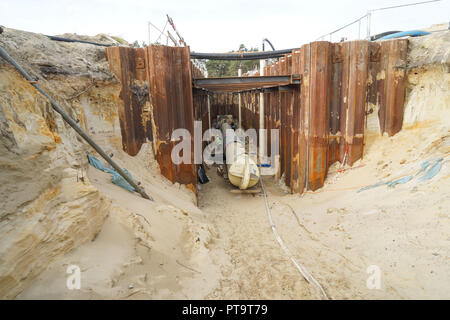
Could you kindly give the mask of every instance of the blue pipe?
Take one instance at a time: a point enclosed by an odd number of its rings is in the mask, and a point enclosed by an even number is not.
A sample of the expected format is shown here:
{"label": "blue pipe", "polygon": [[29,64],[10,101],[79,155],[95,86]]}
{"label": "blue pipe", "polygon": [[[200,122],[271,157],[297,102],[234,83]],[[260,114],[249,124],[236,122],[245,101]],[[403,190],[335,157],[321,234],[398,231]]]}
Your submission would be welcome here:
{"label": "blue pipe", "polygon": [[431,33],[419,30],[411,30],[409,31],[399,32],[387,35],[378,39],[379,40],[383,40],[399,38],[403,37],[408,36],[414,37],[427,35],[431,34]]}

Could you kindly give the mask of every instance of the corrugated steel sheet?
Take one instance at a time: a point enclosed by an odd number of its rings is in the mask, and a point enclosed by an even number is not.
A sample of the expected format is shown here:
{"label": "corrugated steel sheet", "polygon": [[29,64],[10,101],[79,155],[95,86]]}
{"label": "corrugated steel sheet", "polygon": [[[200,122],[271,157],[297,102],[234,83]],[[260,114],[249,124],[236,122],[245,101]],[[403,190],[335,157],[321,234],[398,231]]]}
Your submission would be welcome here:
{"label": "corrugated steel sheet", "polygon": [[310,88],[310,101],[308,147],[308,179],[307,184],[309,189],[315,190],[323,186],[328,166],[327,154],[329,129],[328,85],[330,81],[331,57],[331,45],[329,42],[322,41],[311,43],[311,65]]}
{"label": "corrugated steel sheet", "polygon": [[354,41],[350,43],[349,81],[348,94],[348,101],[347,124],[346,128],[345,141],[348,147],[348,162],[351,166],[356,161],[362,157],[363,153],[364,132],[366,108],[367,86],[367,77],[369,57],[368,41]]}
{"label": "corrugated steel sheet", "polygon": [[175,143],[171,138],[173,130],[180,128],[186,129],[190,132],[192,145],[193,147],[194,129],[194,117],[192,83],[189,47],[173,47],[153,45],[146,48],[146,62],[148,66],[150,89],[150,99],[155,126],[154,130],[155,134],[156,158],[160,166],[161,173],[171,181],[187,185],[190,188],[196,193],[197,177],[197,168],[194,162],[194,147],[191,148],[191,164],[176,164],[172,162],[171,156],[171,152]]}
{"label": "corrugated steel sheet", "polygon": [[377,76],[378,88],[379,116],[380,126],[382,133],[387,132],[390,137],[401,130],[403,121],[403,108],[405,96],[405,85],[407,49],[407,39],[401,39],[399,40],[390,40],[381,42],[380,59]]}
{"label": "corrugated steel sheet", "polygon": [[147,74],[145,64],[145,52],[143,48],[138,49],[121,47],[107,47],[106,53],[109,64],[112,71],[118,78],[122,86],[120,97],[124,102],[118,106],[118,111],[121,130],[123,150],[132,156],[136,155],[147,138],[152,141],[152,125],[149,117],[144,117],[148,113],[149,99]]}
{"label": "corrugated steel sheet", "polygon": [[[363,40],[338,43],[331,43],[324,41],[303,45],[302,48],[284,56],[277,61],[265,67],[264,74],[269,76],[286,75],[300,75],[301,83],[297,86],[290,86],[290,90],[283,90],[279,87],[265,90],[264,97],[264,121],[266,129],[280,128],[280,155],[281,173],[292,192],[303,192],[304,188],[315,190],[323,186],[328,167],[337,161],[342,162],[346,157],[346,163],[351,165],[363,156],[364,134],[368,103],[379,104],[381,134],[386,131],[391,135],[399,131],[402,123],[405,88],[404,69],[406,61],[407,40],[395,40],[378,43]],[[258,128],[259,91],[250,91],[243,94],[243,124],[245,128]],[[218,106],[219,114],[226,106]],[[270,130],[266,137],[270,142]],[[268,142],[268,152],[272,148]]]}
{"label": "corrugated steel sheet", "polygon": [[171,181],[186,184],[196,195],[197,173],[196,166],[193,162],[193,149],[191,153],[192,163],[176,165],[172,163],[171,154],[174,143],[171,139],[173,130],[179,128],[187,128],[193,136],[193,124],[194,118],[190,53],[188,46],[181,48],[161,46],[150,46],[146,48],[135,48],[113,47],[106,48],[106,53],[111,69],[121,82],[122,88],[120,96],[124,103],[118,106],[123,148],[129,155],[136,155],[146,139],[154,142],[154,150],[162,175]]}
{"label": "corrugated steel sheet", "polygon": [[[265,67],[264,74],[268,76],[288,76],[301,78],[300,85],[290,82],[289,86],[278,86],[264,89],[264,125],[267,129],[280,129],[280,155],[281,173],[292,192],[302,192],[305,188],[315,190],[323,186],[328,167],[336,161],[342,161],[346,155],[350,165],[362,157],[364,144],[364,132],[368,102],[372,106],[378,104],[381,133],[395,134],[401,129],[405,94],[405,73],[407,49],[407,39],[380,42],[357,41],[338,43],[331,43],[324,41],[307,44]],[[202,74],[190,61],[189,47],[150,46],[144,49],[109,47],[106,51],[110,67],[122,83],[121,98],[124,104],[119,106],[119,114],[124,150],[131,155],[136,155],[145,139],[154,140],[156,157],[163,175],[172,181],[188,185],[196,192],[197,175],[196,164],[174,165],[170,157],[174,142],[170,140],[173,129],[186,128],[193,134],[193,119],[202,121],[203,130],[208,129],[210,121],[220,114],[230,114],[238,118],[238,94],[234,92],[209,92],[192,87],[192,78],[202,78]],[[259,129],[259,110],[260,90],[248,90],[241,93],[242,111],[243,127]],[[269,130],[267,131],[268,151],[271,151]],[[209,94],[211,103],[209,114],[207,104]],[[193,147],[191,156],[193,161]]]}

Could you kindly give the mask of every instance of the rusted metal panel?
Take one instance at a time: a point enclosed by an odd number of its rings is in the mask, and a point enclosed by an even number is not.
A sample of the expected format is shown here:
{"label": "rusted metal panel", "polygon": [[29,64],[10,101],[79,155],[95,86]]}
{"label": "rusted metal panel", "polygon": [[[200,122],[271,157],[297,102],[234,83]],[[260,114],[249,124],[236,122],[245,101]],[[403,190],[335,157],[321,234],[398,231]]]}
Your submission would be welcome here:
{"label": "rusted metal panel", "polygon": [[350,44],[349,86],[348,91],[348,113],[345,139],[348,146],[348,160],[350,165],[362,157],[363,150],[364,134],[366,99],[367,89],[366,91],[369,52],[368,47],[368,41],[352,41]]}
{"label": "rusted metal panel", "polygon": [[408,39],[400,39],[398,40],[390,40],[381,42],[381,48],[380,59],[377,77],[378,83],[379,115],[380,127],[382,133],[387,132],[390,137],[401,130],[403,121],[403,108],[405,96],[406,66],[407,51]]}
{"label": "rusted metal panel", "polygon": [[118,112],[122,138],[122,146],[124,151],[133,156],[137,154],[146,139],[152,140],[152,130],[150,118],[145,116],[148,115],[149,102],[148,93],[148,81],[145,69],[144,49],[139,49],[120,47],[107,47],[106,52],[107,58],[111,69],[118,78],[121,83],[121,87],[120,97],[123,103],[119,105]]}
{"label": "rusted metal panel", "polygon": [[271,154],[271,139],[270,132],[272,128],[272,123],[271,114],[272,110],[271,99],[271,93],[269,92],[264,92],[264,114],[265,112],[264,119],[264,126],[266,130],[266,138],[265,136],[266,144],[266,152],[269,157]]}
{"label": "rusted metal panel", "polygon": [[341,129],[340,120],[342,101],[342,89],[343,61],[343,57],[345,49],[342,47],[346,47],[346,43],[335,43],[331,45],[332,54],[331,77],[329,87],[329,107],[330,113],[329,132],[330,134],[328,144],[328,166],[340,160],[340,145]]}
{"label": "rusted metal panel", "polygon": [[298,168],[299,176],[299,191],[301,194],[306,186],[307,188],[308,174],[308,159],[309,129],[310,107],[310,86],[311,64],[311,48],[310,44],[306,44],[301,47],[299,59],[299,74],[303,75],[300,87],[300,103],[299,126],[299,164]]}
{"label": "rusted metal panel", "polygon": [[[285,172],[286,164],[288,159],[287,158],[287,140],[288,142],[287,135],[287,111],[288,105],[287,98],[288,94],[287,92],[279,91],[280,107],[280,124],[281,128],[280,137],[280,148],[281,164],[280,168],[282,176]],[[285,174],[285,179],[286,185],[289,185],[286,175]],[[281,71],[282,73],[282,68]]]}
{"label": "rusted metal panel", "polygon": [[193,138],[194,112],[193,108],[192,83],[189,47],[172,47],[153,45],[146,48],[146,62],[148,66],[148,71],[150,83],[150,93],[153,117],[155,125],[155,132],[156,158],[160,166],[161,173],[171,181],[185,184],[189,187],[196,193],[197,175],[196,165],[194,164],[193,147],[191,148],[191,163],[187,164],[183,163],[178,165],[172,162],[171,156],[171,152],[175,143],[171,138],[173,130],[180,128],[187,129],[191,135],[191,145],[193,146]]}
{"label": "rusted metal panel", "polygon": [[386,91],[390,88],[386,88],[385,85],[386,72],[389,62],[389,42],[386,41],[380,44],[380,59],[377,65],[376,86],[377,84],[377,100],[379,108],[378,109],[378,116],[380,131],[381,135],[385,132],[386,106],[385,97],[386,99]]}
{"label": "rusted metal panel", "polygon": [[367,87],[367,77],[369,58],[369,42],[365,41],[352,41],[332,45],[333,49],[331,82],[329,90],[330,108],[330,133],[328,153],[328,164],[330,165],[336,161],[342,162],[347,152],[347,163],[351,165],[356,161],[362,157],[364,134],[365,114]]}
{"label": "rusted metal panel", "polygon": [[293,73],[292,70],[292,54],[288,54],[285,56],[286,60],[286,73],[287,75],[291,75]]}
{"label": "rusted metal panel", "polygon": [[253,119],[254,126],[253,127],[257,130],[259,130],[260,126],[259,119],[260,110],[259,109],[259,103],[260,97],[259,93],[255,92],[253,92],[252,97],[253,97],[252,101]]}
{"label": "rusted metal panel", "polygon": [[278,75],[287,75],[287,61],[286,56],[284,56],[280,58],[279,63]]}
{"label": "rusted metal panel", "polygon": [[330,42],[320,41],[311,43],[311,61],[310,106],[309,150],[308,161],[308,168],[309,172],[308,179],[308,185],[311,190],[315,190],[323,186],[328,166],[327,154],[328,144],[329,114],[327,97],[331,63],[331,57]]}
{"label": "rusted metal panel", "polygon": [[[393,40],[382,44],[360,41],[346,42],[333,44],[323,41],[305,45],[266,67],[264,74],[269,76],[286,75],[299,75],[302,79],[298,86],[270,88],[264,90],[265,107],[264,116],[265,129],[280,129],[280,157],[281,171],[285,176],[285,182],[293,192],[303,192],[304,188],[315,190],[323,186],[329,165],[346,157],[350,165],[362,157],[364,144],[364,131],[367,112],[367,103],[380,103],[380,122],[382,130],[393,134],[401,128],[404,98],[404,67],[406,63],[406,41]],[[244,128],[259,128],[259,91],[253,90],[242,92],[242,115]],[[237,103],[228,95],[228,100],[221,108],[230,113],[237,112]],[[270,131],[267,131],[267,141],[270,142]],[[272,151],[269,142],[266,150]]]}
{"label": "rusted metal panel", "polygon": [[[275,63],[273,67],[273,70],[272,71],[273,75],[281,75],[281,61],[279,61],[275,62]],[[281,60],[281,58],[279,59]]]}
{"label": "rusted metal panel", "polygon": [[[292,143],[291,180],[291,193],[303,192],[304,180],[300,182],[300,115],[301,111],[300,98],[301,100],[300,83],[295,89],[293,93],[293,97],[292,124],[292,140],[291,145]],[[301,72],[300,67],[302,51],[300,50],[294,50],[292,54],[291,69],[292,74],[300,74]]]}
{"label": "rusted metal panel", "polygon": [[207,101],[208,99],[208,95],[206,91],[202,90],[198,90],[194,89],[193,93],[194,119],[197,121],[201,121],[202,123],[202,127],[203,131],[207,129],[209,129],[209,122],[208,105]]}
{"label": "rusted metal panel", "polygon": [[[239,114],[238,109],[238,94],[229,92],[225,92],[215,93],[214,91],[211,95],[211,102],[212,118],[216,118],[218,114],[219,115],[233,115],[234,119],[238,119]],[[244,111],[243,107],[243,119],[245,118]]]}
{"label": "rusted metal panel", "polygon": [[381,49],[381,45],[376,42],[369,42],[369,62],[367,84],[367,101],[372,105],[377,105],[377,83],[376,79],[377,71],[377,66],[380,61]]}
{"label": "rusted metal panel", "polygon": [[339,134],[340,134],[339,141],[339,160],[342,164],[346,157],[345,155],[348,149],[346,139],[347,130],[348,114],[348,101],[349,103],[348,94],[349,89],[350,69],[350,42],[345,42],[340,44],[341,74],[341,84],[339,96],[339,104],[340,112],[339,125],[340,129]]}
{"label": "rusted metal panel", "polygon": [[286,150],[287,148],[285,165],[286,171],[285,175],[286,179],[286,183],[290,188],[292,193],[293,188],[294,160],[293,162],[294,157],[293,148],[294,141],[293,140],[293,129],[294,125],[293,116],[295,100],[294,90],[292,90],[287,93],[286,98],[287,107],[286,138]]}

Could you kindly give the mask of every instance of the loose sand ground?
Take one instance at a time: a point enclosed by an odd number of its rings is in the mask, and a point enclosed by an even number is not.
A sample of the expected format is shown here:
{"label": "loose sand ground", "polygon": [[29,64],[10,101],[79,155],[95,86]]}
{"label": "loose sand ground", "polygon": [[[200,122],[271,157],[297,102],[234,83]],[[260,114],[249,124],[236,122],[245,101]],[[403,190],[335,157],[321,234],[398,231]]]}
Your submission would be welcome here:
{"label": "loose sand ground", "polygon": [[[154,204],[110,183],[109,175],[90,168],[88,173],[90,181],[112,202],[113,208],[102,230],[94,241],[79,248],[52,264],[19,298],[95,298],[232,299],[320,299],[319,291],[305,281],[277,243],[269,226],[262,195],[242,195],[230,193],[233,187],[216,173],[216,167],[211,167],[207,172],[212,182],[201,186],[198,209],[184,188],[169,183],[156,174],[143,181],[146,190],[156,198]],[[450,133],[446,127],[432,125],[405,130],[393,137],[379,137],[370,142],[363,159],[343,173],[336,173],[337,165],[331,168],[325,187],[315,192],[308,192],[302,196],[289,194],[271,177],[264,178],[269,204],[278,232],[297,260],[307,267],[332,299],[374,299],[450,298],[449,280],[450,272],[450,214],[449,171]],[[383,186],[357,193],[358,188],[417,172],[423,160],[433,160],[444,156],[442,169],[431,181],[421,182],[417,177],[405,184],[391,188]],[[146,150],[135,159],[121,153],[116,160],[129,167],[135,176],[145,176],[144,171],[154,172],[152,165],[141,166]],[[82,271],[82,289],[71,291],[66,288],[66,267],[70,264],[79,265]],[[381,272],[381,289],[367,289],[367,267],[377,265]],[[412,137],[421,142],[413,144]]]}

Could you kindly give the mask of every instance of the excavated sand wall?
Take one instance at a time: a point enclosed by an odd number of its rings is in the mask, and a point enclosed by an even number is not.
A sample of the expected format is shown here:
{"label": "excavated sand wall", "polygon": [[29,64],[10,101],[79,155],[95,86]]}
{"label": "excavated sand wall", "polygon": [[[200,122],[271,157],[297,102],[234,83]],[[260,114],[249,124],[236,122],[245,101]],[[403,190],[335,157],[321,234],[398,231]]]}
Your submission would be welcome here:
{"label": "excavated sand wall", "polygon": [[[445,31],[432,34],[428,36],[414,38],[410,38],[408,44],[408,57],[406,79],[406,94],[404,108],[403,122],[402,131],[419,127],[440,126],[449,127],[450,121],[450,31]],[[365,145],[370,146],[380,135],[380,128],[378,116],[379,105],[369,103],[368,110],[373,110],[367,115]],[[418,143],[412,139],[412,143]],[[378,78],[384,75],[377,75]]]}
{"label": "excavated sand wall", "polygon": [[450,43],[450,31],[438,32],[428,36],[410,39],[409,45],[407,83],[407,90],[404,111],[404,120],[403,125],[405,129],[418,126],[426,126],[436,124],[444,124],[449,125],[450,121]]}
{"label": "excavated sand wall", "polygon": [[[50,103],[11,66],[0,58],[0,298],[13,298],[55,258],[70,251],[81,244],[94,239],[108,214],[110,204],[89,181],[86,175],[87,162],[86,151],[93,151],[51,107]],[[109,153],[121,148],[121,137],[117,111],[119,102],[120,86],[116,78],[110,73],[103,48],[82,44],[64,43],[51,41],[44,36],[10,29],[6,29],[0,38],[0,45],[32,75],[39,78],[39,85],[51,95],[60,105],[67,112]]]}
{"label": "excavated sand wall", "polygon": [[408,75],[408,87],[409,91],[405,105],[404,121],[403,123],[405,129],[416,126],[431,124],[434,122],[448,123],[450,114],[448,106],[450,105],[450,79],[449,64],[445,65],[431,65],[412,69]]}

